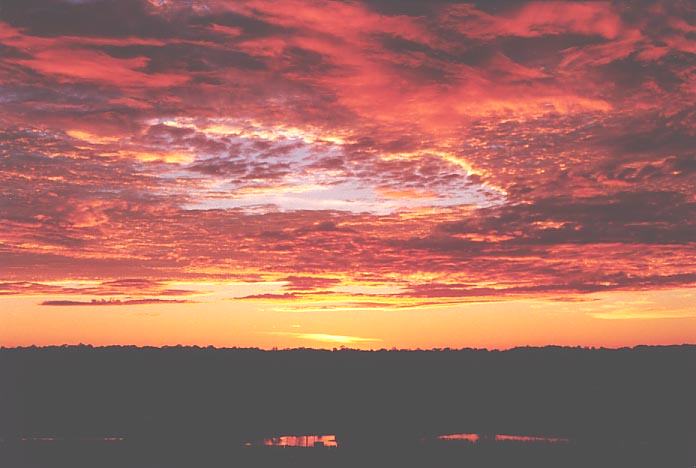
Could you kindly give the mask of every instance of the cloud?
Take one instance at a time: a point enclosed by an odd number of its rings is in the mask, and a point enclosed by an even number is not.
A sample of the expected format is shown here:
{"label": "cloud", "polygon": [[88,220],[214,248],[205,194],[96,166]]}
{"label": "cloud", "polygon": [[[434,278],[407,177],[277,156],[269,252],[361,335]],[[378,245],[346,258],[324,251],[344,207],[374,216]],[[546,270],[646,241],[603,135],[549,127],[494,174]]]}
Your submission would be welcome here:
{"label": "cloud", "polygon": [[33,282],[25,281],[4,282],[0,283],[0,295],[40,295],[49,294],[72,295],[121,296],[180,296],[193,295],[197,291],[170,287],[166,281],[130,278],[123,278],[114,280],[85,280],[65,279],[58,281]]}
{"label": "cloud", "polygon": [[[690,2],[482,2],[298,1],[184,2],[28,0],[4,4],[0,31],[0,217],[0,294],[75,294],[117,298],[191,295],[170,283],[180,279],[209,280],[241,276],[285,283],[279,290],[251,297],[295,301],[332,295],[338,306],[391,307],[399,300],[405,304],[500,299],[521,295],[576,299],[576,295],[613,289],[641,290],[694,285],[694,144],[693,27],[686,22]],[[392,287],[392,293],[366,295],[340,290],[355,286]],[[77,278],[94,284],[56,284]]]}
{"label": "cloud", "polygon": [[685,195],[677,192],[620,192],[615,194],[581,198],[563,197],[540,198],[531,203],[512,205],[482,211],[481,217],[463,221],[443,224],[440,229],[447,234],[488,233],[510,237],[508,244],[558,244],[583,243],[690,244],[696,235],[696,225],[692,220],[696,218],[696,204]]}
{"label": "cloud", "polygon": [[466,36],[484,39],[490,39],[500,36],[532,37],[539,36],[549,36],[565,34],[596,35],[609,39],[614,39],[620,34],[623,24],[620,14],[609,2],[568,2],[556,1],[538,2],[534,1],[515,5],[508,1],[508,9],[496,15],[490,14],[478,9],[470,4],[459,4],[446,9],[444,14],[448,16],[445,20],[456,24],[459,31]]}
{"label": "cloud", "polygon": [[336,278],[315,277],[305,276],[293,276],[295,275],[284,278],[283,280],[288,282],[286,289],[293,291],[303,291],[329,288],[340,283],[340,279]]}
{"label": "cloud", "polygon": [[589,314],[593,317],[602,320],[648,320],[681,319],[691,319],[696,318],[696,314],[692,313],[677,313],[665,311],[619,311],[617,312],[598,312]]}
{"label": "cloud", "polygon": [[52,300],[44,301],[39,305],[48,306],[120,306],[141,305],[156,304],[189,303],[192,301],[182,300],[147,299],[132,299],[130,300],[98,300],[84,301],[62,300]]}

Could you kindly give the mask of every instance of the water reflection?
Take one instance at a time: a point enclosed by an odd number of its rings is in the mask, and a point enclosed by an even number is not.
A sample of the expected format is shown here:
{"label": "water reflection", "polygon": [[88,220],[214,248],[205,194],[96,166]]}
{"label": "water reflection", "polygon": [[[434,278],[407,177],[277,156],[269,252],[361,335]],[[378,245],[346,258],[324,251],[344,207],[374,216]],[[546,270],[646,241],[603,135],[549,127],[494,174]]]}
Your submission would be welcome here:
{"label": "water reflection", "polygon": [[24,442],[123,442],[126,438],[117,436],[97,437],[69,437],[47,436],[30,436],[28,437],[23,437],[19,438],[19,441]]}
{"label": "water reflection", "polygon": [[475,443],[479,441],[480,437],[478,434],[468,433],[463,433],[459,434],[452,434],[442,435],[437,437],[438,440],[451,441],[465,441]]}
{"label": "water reflection", "polygon": [[496,441],[513,441],[517,442],[538,443],[568,443],[571,441],[567,438],[555,437],[525,436],[515,435],[496,435],[495,438]]}
{"label": "water reflection", "polygon": [[263,446],[278,447],[338,447],[336,436],[332,434],[328,435],[287,435],[264,439],[262,443]]}
{"label": "water reflection", "polygon": [[[420,439],[421,444],[434,440],[449,442],[460,442],[474,444],[493,442],[508,442],[554,444],[562,444],[571,443],[570,439],[562,437],[500,434],[455,433],[440,435],[433,438],[427,437]],[[268,438],[258,441],[244,443],[248,447],[258,446],[269,447],[299,447],[306,448],[339,447],[335,434],[324,434],[322,435],[285,435]],[[87,437],[76,437],[70,438],[51,436],[31,436],[19,438],[20,442],[37,442],[41,443],[60,442],[123,442],[125,438],[117,436]]]}
{"label": "water reflection", "polygon": [[446,441],[453,441],[475,443],[485,441],[508,442],[535,443],[547,443],[552,444],[569,443],[571,439],[560,437],[538,436],[520,435],[498,434],[491,436],[483,436],[473,433],[456,433],[437,436],[437,440]]}
{"label": "water reflection", "polygon": [[[490,434],[482,435],[474,433],[455,433],[451,434],[439,435],[435,439],[440,441],[455,442],[461,442],[475,444],[487,442],[508,442],[529,443],[556,444],[569,443],[570,439],[561,437],[549,436],[515,435],[505,434]],[[285,435],[264,439],[260,445],[268,447],[303,447],[307,448],[316,447],[338,447],[339,445],[334,434],[327,435]],[[423,438],[420,443],[428,443],[428,438]],[[246,443],[247,447],[258,444]]]}

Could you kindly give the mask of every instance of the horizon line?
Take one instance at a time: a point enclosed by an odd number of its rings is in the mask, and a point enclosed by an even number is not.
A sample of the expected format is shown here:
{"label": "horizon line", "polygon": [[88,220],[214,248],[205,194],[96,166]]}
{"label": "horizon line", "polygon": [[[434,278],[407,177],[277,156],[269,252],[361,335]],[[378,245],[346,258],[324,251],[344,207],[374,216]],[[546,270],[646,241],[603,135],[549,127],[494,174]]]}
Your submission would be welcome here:
{"label": "horizon line", "polygon": [[465,351],[486,352],[506,352],[520,350],[545,350],[549,349],[595,351],[611,351],[634,350],[646,348],[656,349],[665,348],[696,348],[696,343],[683,343],[651,345],[647,344],[640,344],[632,346],[612,347],[552,345],[554,344],[539,346],[518,346],[507,348],[474,348],[470,347],[456,348],[447,347],[441,348],[385,348],[365,349],[345,347],[322,348],[302,347],[287,348],[237,347],[224,347],[192,345],[165,345],[161,346],[139,345],[94,345],[79,343],[81,344],[40,345],[16,346],[12,347],[0,346],[0,351],[25,350],[48,350],[57,348],[62,349],[94,349],[127,348],[139,350],[167,350],[178,349],[228,351],[249,351],[272,352],[305,351],[330,352],[343,352],[350,351],[367,353],[386,352],[461,352]]}

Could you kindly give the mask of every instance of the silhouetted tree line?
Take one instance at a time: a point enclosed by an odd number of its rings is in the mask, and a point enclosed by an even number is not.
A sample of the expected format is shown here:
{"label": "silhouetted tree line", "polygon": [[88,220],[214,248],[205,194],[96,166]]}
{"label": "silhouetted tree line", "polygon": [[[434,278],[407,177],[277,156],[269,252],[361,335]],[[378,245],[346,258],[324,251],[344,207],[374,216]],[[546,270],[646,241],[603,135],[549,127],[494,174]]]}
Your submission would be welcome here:
{"label": "silhouetted tree line", "polygon": [[450,433],[513,434],[564,436],[587,446],[650,446],[665,442],[681,448],[687,447],[696,428],[696,346],[640,347],[614,350],[552,347],[511,349],[507,351],[465,350],[412,351],[295,350],[223,349],[178,346],[158,348],[74,346],[62,347],[0,349],[0,435],[6,442],[28,437],[57,435],[63,437],[122,436],[130,443],[166,451],[198,444],[230,447],[242,446],[245,441],[282,434],[336,434],[345,449],[365,447],[413,447],[421,437]]}

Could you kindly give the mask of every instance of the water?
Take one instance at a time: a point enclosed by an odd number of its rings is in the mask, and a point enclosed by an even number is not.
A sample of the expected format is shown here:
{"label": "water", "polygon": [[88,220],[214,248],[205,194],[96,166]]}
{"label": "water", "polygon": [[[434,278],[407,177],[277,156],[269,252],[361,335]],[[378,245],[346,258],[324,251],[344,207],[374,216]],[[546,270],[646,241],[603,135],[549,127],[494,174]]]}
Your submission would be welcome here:
{"label": "water", "polygon": [[[247,442],[244,446],[285,447],[318,448],[336,448],[340,446],[335,434],[321,434],[319,435],[282,435],[263,439],[259,442]],[[487,438],[475,433],[455,433],[436,436],[434,439],[440,441],[478,443],[485,441],[558,444],[571,442],[569,438],[544,436],[497,434]],[[126,440],[124,437],[116,436],[67,438],[54,436],[21,437],[20,441],[26,443],[45,443],[70,441],[75,442],[122,442]],[[426,443],[434,438],[422,438],[421,442]]]}
{"label": "water", "polygon": [[497,434],[491,437],[483,437],[475,433],[457,433],[453,434],[448,434],[437,436],[436,439],[442,441],[450,441],[459,442],[478,443],[482,441],[509,442],[534,443],[545,443],[549,444],[570,443],[571,439],[560,437],[541,436],[521,435]]}
{"label": "water", "polygon": [[286,435],[264,439],[262,443],[263,446],[272,447],[302,447],[306,448],[329,447],[338,447],[338,443],[335,434],[330,434],[328,435]]}

